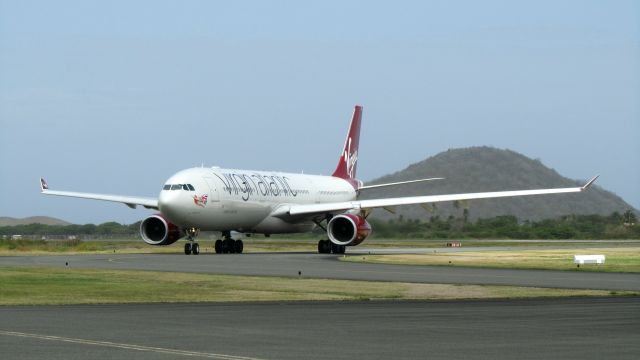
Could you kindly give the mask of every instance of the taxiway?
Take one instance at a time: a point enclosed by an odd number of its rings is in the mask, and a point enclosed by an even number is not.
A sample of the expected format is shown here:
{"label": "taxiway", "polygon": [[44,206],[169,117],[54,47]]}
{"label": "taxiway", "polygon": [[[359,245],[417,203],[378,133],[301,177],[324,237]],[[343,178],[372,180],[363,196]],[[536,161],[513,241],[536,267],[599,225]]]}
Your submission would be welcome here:
{"label": "taxiway", "polygon": [[536,287],[640,291],[640,275],[631,273],[604,273],[579,271],[523,270],[456,267],[452,266],[417,266],[357,263],[339,261],[339,256],[308,253],[250,253],[241,255],[233,254],[224,255],[206,254],[188,256],[179,254],[127,254],[93,255],[17,256],[0,257],[0,266],[40,266],[138,270],[167,271],[244,275],[297,277],[300,272],[302,277],[356,280],[456,284],[505,285]]}
{"label": "taxiway", "polygon": [[232,360],[263,359],[455,359],[464,358],[487,359],[636,359],[640,353],[640,301],[636,298],[581,298],[575,299],[520,300],[514,301],[409,301],[265,303],[165,304],[0,307],[0,347],[3,359],[54,359],[122,358],[155,359],[207,358]]}

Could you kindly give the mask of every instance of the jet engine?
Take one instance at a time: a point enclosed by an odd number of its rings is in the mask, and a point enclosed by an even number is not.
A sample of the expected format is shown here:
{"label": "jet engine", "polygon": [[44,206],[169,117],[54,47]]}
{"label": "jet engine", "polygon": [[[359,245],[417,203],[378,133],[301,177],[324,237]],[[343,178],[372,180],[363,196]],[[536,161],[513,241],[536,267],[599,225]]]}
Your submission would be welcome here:
{"label": "jet engine", "polygon": [[160,214],[152,215],[143,220],[140,226],[140,234],[145,242],[150,245],[169,245],[175,242],[183,236],[181,229],[177,226],[169,222]]}
{"label": "jet engine", "polygon": [[371,225],[361,216],[350,214],[342,214],[333,217],[328,223],[327,228],[328,237],[333,243],[337,245],[354,246],[359,244],[364,241],[371,232]]}

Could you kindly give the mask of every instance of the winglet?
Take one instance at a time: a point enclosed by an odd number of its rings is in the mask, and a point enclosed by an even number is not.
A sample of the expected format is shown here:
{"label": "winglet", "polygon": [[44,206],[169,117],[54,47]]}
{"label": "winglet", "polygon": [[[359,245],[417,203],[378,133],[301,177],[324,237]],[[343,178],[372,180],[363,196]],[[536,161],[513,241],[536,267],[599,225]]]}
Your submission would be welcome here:
{"label": "winglet", "polygon": [[41,192],[45,192],[44,191],[49,189],[48,185],[44,178],[41,177],[40,180],[40,184]]}
{"label": "winglet", "polygon": [[589,180],[585,185],[580,188],[582,192],[586,190],[598,179],[600,175],[596,175],[596,176]]}

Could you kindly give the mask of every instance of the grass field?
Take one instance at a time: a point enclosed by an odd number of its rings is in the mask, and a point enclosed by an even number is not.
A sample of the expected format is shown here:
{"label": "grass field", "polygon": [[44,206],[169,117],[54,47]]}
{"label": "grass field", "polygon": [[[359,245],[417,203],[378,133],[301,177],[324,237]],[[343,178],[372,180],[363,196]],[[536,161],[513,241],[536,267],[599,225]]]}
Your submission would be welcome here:
{"label": "grass field", "polygon": [[406,299],[475,299],[582,296],[639,295],[631,292],[615,292],[592,290],[574,290],[495,286],[423,284],[335,280],[271,277],[254,277],[166,272],[124,271],[27,267],[0,268],[0,305],[84,304],[179,302],[255,301],[351,300],[385,299],[389,300]]}
{"label": "grass field", "polygon": [[[564,270],[614,272],[640,272],[640,247],[628,247],[597,248],[579,247],[568,249],[532,249],[497,251],[480,251],[414,254],[348,256],[340,259],[346,261],[393,264],[420,265],[456,266],[507,268]],[[579,268],[572,262],[575,254],[602,254],[606,256],[605,265],[584,265]]]}

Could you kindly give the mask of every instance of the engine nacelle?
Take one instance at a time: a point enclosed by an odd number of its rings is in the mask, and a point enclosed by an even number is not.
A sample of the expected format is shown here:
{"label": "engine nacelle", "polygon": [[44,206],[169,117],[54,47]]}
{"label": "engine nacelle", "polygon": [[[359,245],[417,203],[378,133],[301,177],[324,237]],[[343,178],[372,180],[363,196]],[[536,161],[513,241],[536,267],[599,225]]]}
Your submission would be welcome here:
{"label": "engine nacelle", "polygon": [[143,220],[140,226],[140,232],[141,236],[146,243],[152,245],[169,245],[175,242],[183,236],[181,229],[177,226],[169,222],[160,214],[152,215]]}
{"label": "engine nacelle", "polygon": [[371,232],[371,225],[361,216],[350,214],[342,214],[333,217],[328,223],[327,228],[328,237],[334,244],[339,245],[354,246],[359,244],[364,241]]}

